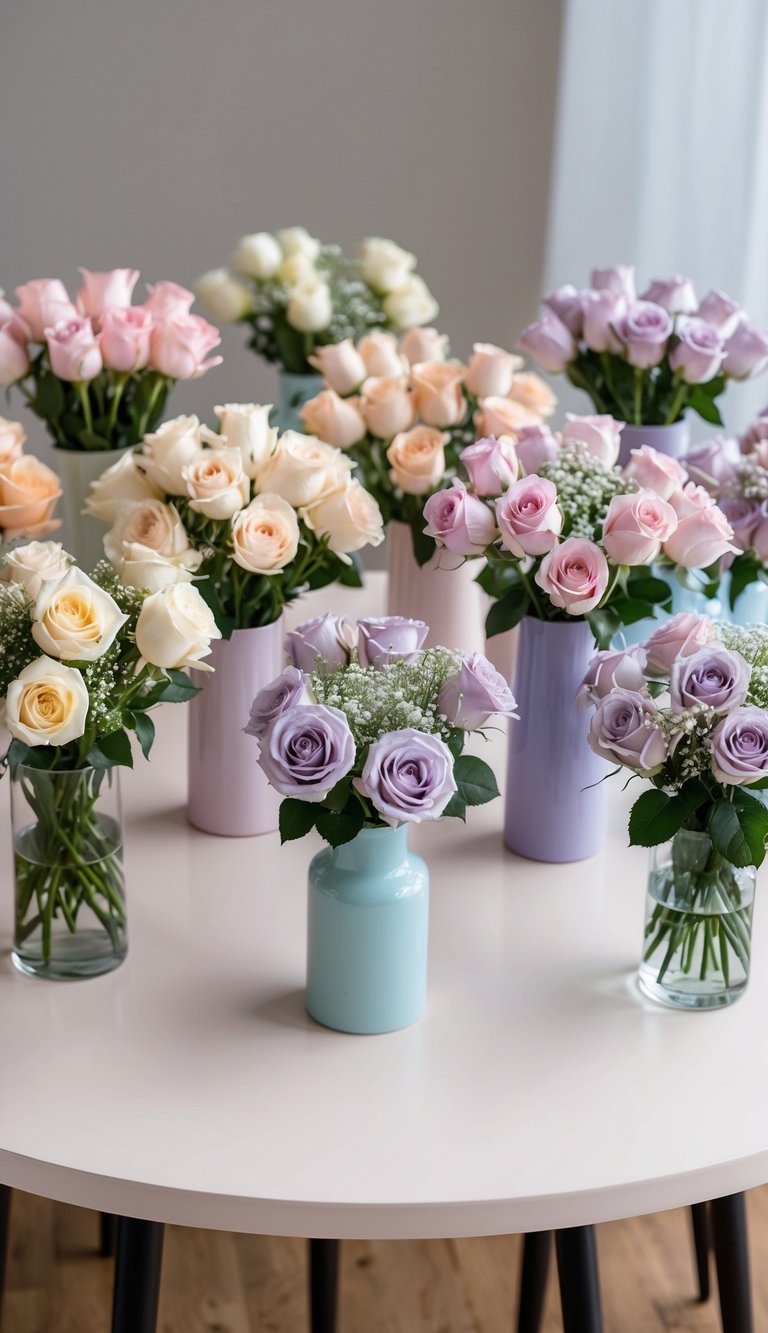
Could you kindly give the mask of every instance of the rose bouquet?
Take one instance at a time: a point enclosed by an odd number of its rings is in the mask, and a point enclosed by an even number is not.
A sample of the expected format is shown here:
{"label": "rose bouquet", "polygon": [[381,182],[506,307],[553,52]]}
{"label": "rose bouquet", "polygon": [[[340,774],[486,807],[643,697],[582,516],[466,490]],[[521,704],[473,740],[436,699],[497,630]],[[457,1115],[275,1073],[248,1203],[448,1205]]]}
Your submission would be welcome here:
{"label": "rose bouquet", "polygon": [[26,435],[22,424],[0,417],[0,544],[14,542],[24,537],[38,536],[55,530],[61,524],[51,516],[61,493],[59,477],[37,458],[22,453]]}
{"label": "rose bouquet", "polygon": [[251,330],[249,345],[255,352],[294,375],[312,374],[312,354],[321,345],[357,338],[375,328],[405,329],[430,322],[439,309],[427,286],[415,272],[416,258],[389,240],[371,237],[362,243],[360,259],[347,259],[337,245],[323,244],[300,226],[269,233],[261,232],[241,238],[227,269],[214,269],[199,280],[196,290],[202,302],[217,320],[246,324]]}
{"label": "rose bouquet", "polygon": [[679,276],[653,281],[638,300],[633,266],[621,265],[592,272],[591,287],[583,291],[566,284],[545,298],[546,313],[522,332],[519,343],[548,373],[565,373],[571,383],[587,392],[597,410],[637,425],[668,426],[680,420],[689,407],[710,423],[722,423],[717,401],[729,379],[742,380],[762,372],[768,365],[768,333],[755,326],[733,300],[715,289],[699,301],[690,280]]}
{"label": "rose bouquet", "polygon": [[752,791],[768,786],[768,629],[716,626],[705,618],[682,612],[657,629],[645,643],[626,652],[599,653],[591,664],[582,688],[582,698],[595,706],[589,729],[590,746],[610,763],[654,783],[634,802],[629,821],[630,843],[651,848],[667,845],[652,864],[641,981],[649,994],[691,1007],[728,1002],[742,990],[748,978],[754,871],[764,860],[768,826],[768,809]]}
{"label": "rose bouquet", "polygon": [[182,671],[193,664],[200,669],[218,632],[209,609],[194,586],[179,583],[151,594],[124,586],[104,561],[92,578],[81,571],[57,542],[34,542],[13,548],[5,555],[0,594],[0,693],[11,744],[2,762],[11,774],[16,884],[15,957],[22,970],[53,976],[91,975],[116,965],[125,955],[126,945],[119,801],[113,771],[118,765],[132,766],[131,732],[147,757],[155,734],[149,711],[156,703],[183,701],[197,692]]}

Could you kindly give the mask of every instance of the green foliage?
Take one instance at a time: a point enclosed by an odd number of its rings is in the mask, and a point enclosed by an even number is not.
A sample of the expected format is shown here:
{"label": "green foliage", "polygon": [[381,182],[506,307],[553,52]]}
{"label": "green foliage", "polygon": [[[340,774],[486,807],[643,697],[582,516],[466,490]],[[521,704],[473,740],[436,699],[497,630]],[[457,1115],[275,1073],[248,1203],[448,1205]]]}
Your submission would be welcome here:
{"label": "green foliage", "polygon": [[714,802],[709,813],[707,828],[714,846],[728,861],[737,866],[760,866],[764,860],[766,843],[768,836],[768,811],[762,802],[742,790],[734,789],[731,800],[723,799]]}

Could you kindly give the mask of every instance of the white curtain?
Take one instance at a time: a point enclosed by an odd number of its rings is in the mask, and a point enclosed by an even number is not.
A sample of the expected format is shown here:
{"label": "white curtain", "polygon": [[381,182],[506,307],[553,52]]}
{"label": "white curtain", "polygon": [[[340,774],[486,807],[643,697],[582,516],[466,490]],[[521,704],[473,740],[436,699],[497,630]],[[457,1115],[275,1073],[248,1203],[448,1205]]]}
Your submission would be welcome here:
{"label": "white curtain", "polygon": [[[699,293],[718,286],[740,301],[755,321],[768,327],[768,7],[762,0],[566,0],[546,276],[548,290],[566,281],[585,286],[591,268],[634,260],[642,290],[648,279],[680,271],[693,278]],[[731,386],[722,404],[727,428],[737,432],[768,400],[768,374],[754,382]],[[696,434],[712,433],[705,425]]]}

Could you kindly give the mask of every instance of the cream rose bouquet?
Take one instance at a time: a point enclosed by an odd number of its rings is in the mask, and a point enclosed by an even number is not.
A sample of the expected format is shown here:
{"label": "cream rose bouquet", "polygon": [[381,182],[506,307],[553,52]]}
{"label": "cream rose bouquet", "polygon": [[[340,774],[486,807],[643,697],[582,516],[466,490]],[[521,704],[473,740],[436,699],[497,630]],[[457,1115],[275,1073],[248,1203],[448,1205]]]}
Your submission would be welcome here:
{"label": "cream rose bouquet", "polygon": [[34,456],[24,455],[23,450],[26,434],[21,423],[0,417],[0,544],[14,542],[25,537],[38,536],[55,530],[61,524],[51,516],[61,493],[60,479],[53,471]]}
{"label": "cream rose bouquet", "polygon": [[262,232],[242,237],[231,258],[229,270],[222,268],[207,272],[195,286],[200,299],[216,320],[246,324],[251,330],[249,347],[290,374],[311,374],[315,349],[348,338],[355,340],[370,330],[381,328],[400,330],[429,323],[439,310],[424,281],[415,273],[416,257],[386,238],[367,238],[362,244],[359,259],[346,258],[338,246],[323,244],[300,226],[269,232]]}
{"label": "cream rose bouquet", "polygon": [[376,497],[386,522],[395,519],[411,527],[415,557],[421,565],[434,553],[434,544],[424,538],[422,514],[426,498],[457,473],[460,451],[475,440],[478,432],[495,432],[502,440],[501,451],[511,446],[517,430],[542,422],[554,410],[555,396],[537,375],[521,371],[522,360],[493,345],[476,343],[468,365],[449,357],[447,337],[432,329],[414,329],[399,340],[387,332],[372,332],[355,344],[350,340],[318,349],[314,362],[325,376],[326,388],[301,408],[304,427],[345,451],[358,465],[366,486]]}
{"label": "cream rose bouquet", "polygon": [[281,436],[269,423],[270,405],[230,404],[216,408],[221,434],[209,430],[195,417],[176,417],[145,438],[141,448],[119,460],[92,485],[86,512],[112,525],[104,540],[105,551],[123,584],[153,591],[193,580],[214,613],[221,635],[228,639],[233,630],[264,626],[278,619],[284,606],[305,591],[338,581],[358,587],[361,579],[350,554],[384,539],[379,506],[352,474],[355,463],[339,450],[314,438],[290,431]]}

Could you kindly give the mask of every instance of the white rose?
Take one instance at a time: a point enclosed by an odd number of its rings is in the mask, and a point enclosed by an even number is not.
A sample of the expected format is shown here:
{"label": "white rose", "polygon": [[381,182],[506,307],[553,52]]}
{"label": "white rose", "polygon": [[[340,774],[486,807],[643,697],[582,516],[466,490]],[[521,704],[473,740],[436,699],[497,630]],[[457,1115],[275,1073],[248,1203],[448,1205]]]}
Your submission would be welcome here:
{"label": "white rose", "polygon": [[205,273],[195,284],[195,292],[204,308],[215,320],[223,322],[237,322],[244,318],[251,310],[251,297],[247,288],[224,268],[218,268]]}
{"label": "white rose", "polygon": [[250,494],[250,482],[244,471],[239,451],[226,448],[217,448],[204,450],[183,469],[182,474],[190,501],[190,508],[210,519],[221,520],[232,518],[248,501]]}
{"label": "white rose", "polygon": [[108,523],[114,523],[125,503],[135,502],[150,498],[159,498],[161,492],[138,465],[139,457],[132,449],[125,449],[118,460],[108,468],[91,484],[89,493],[86,499],[84,513]]}
{"label": "white rose", "polygon": [[301,252],[297,252],[282,262],[278,272],[280,282],[293,291],[321,280],[315,265],[307,255]]}
{"label": "white rose", "polygon": [[390,293],[401,287],[409,281],[409,277],[416,264],[416,257],[403,249],[394,242],[385,238],[371,237],[362,242],[361,251],[362,276],[371,287],[382,293]]}
{"label": "white rose", "polygon": [[177,583],[148,596],[142,605],[136,624],[136,644],[143,660],[154,666],[169,670],[194,666],[202,670],[210,670],[199,660],[209,654],[211,641],[222,637],[210,609],[196,588],[189,583]]}
{"label": "white rose", "polygon": [[244,470],[248,477],[254,478],[259,467],[271,454],[277,445],[278,431],[269,425],[269,416],[273,405],[242,404],[221,404],[214,409],[219,419],[221,435],[225,438],[226,447],[239,449]]}
{"label": "white rose", "polygon": [[298,330],[304,332],[318,332],[329,326],[333,313],[333,308],[330,291],[326,283],[318,278],[295,290],[291,296],[286,308],[286,316],[289,323]]}
{"label": "white rose", "polygon": [[386,296],[383,305],[385,314],[394,327],[399,330],[429,323],[439,313],[439,306],[423,280],[417,274],[412,274],[405,283]]}
{"label": "white rose", "polygon": [[90,701],[87,688],[80,671],[42,655],[24,668],[17,679],[8,686],[5,724],[13,737],[32,747],[43,745],[63,746],[83,736]]}
{"label": "white rose", "polygon": [[354,463],[335,447],[312,437],[288,430],[279,440],[275,451],[259,471],[256,480],[257,493],[270,492],[278,494],[295,508],[316,503],[326,495],[342,486]]}
{"label": "white rose", "polygon": [[95,661],[107,651],[128,619],[111,596],[76,566],[71,566],[60,578],[43,582],[35,602],[32,637],[45,654],[61,660]]}
{"label": "white rose", "polygon": [[0,416],[0,465],[9,462],[20,456],[26,437],[26,431],[20,422],[10,420]]}
{"label": "white rose", "polygon": [[292,227],[278,230],[276,234],[277,241],[281,248],[283,256],[287,258],[297,253],[303,253],[314,262],[320,251],[320,241],[313,237],[302,227]]}
{"label": "white rose", "polygon": [[234,549],[234,561],[241,567],[255,574],[274,574],[294,560],[298,550],[300,531],[296,514],[292,506],[278,494],[263,493],[257,496],[233,521],[232,534]]}
{"label": "white rose", "polygon": [[104,538],[105,553],[125,585],[154,592],[175,582],[189,581],[202,562],[202,554],[190,545],[188,534],[175,508],[158,500],[153,499],[128,506],[121,514],[113,528]]}
{"label": "white rose", "polygon": [[58,578],[65,573],[74,560],[63,548],[61,544],[53,541],[34,541],[10,550],[6,556],[4,572],[7,581],[25,586],[31,600],[36,600],[44,581]]}
{"label": "white rose", "polygon": [[302,511],[302,516],[306,522],[320,537],[328,535],[330,549],[337,553],[351,553],[367,545],[377,546],[385,539],[381,512],[375,498],[355,479],[349,476],[345,486],[319,502]]}
{"label": "white rose", "polygon": [[192,582],[194,572],[202,561],[202,553],[190,551],[189,555],[167,558],[143,544],[126,542],[122,545],[119,557],[111,561],[123,585],[154,593],[174,584]]}
{"label": "white rose", "polygon": [[202,452],[203,430],[197,416],[181,416],[164,423],[153,433],[145,437],[141,452],[137,457],[137,466],[161,494],[186,495],[186,487],[183,476],[183,469]]}
{"label": "white rose", "polygon": [[241,238],[231,258],[231,268],[244,275],[264,281],[274,276],[280,266],[283,257],[281,249],[274,236],[267,232],[259,232]]}

